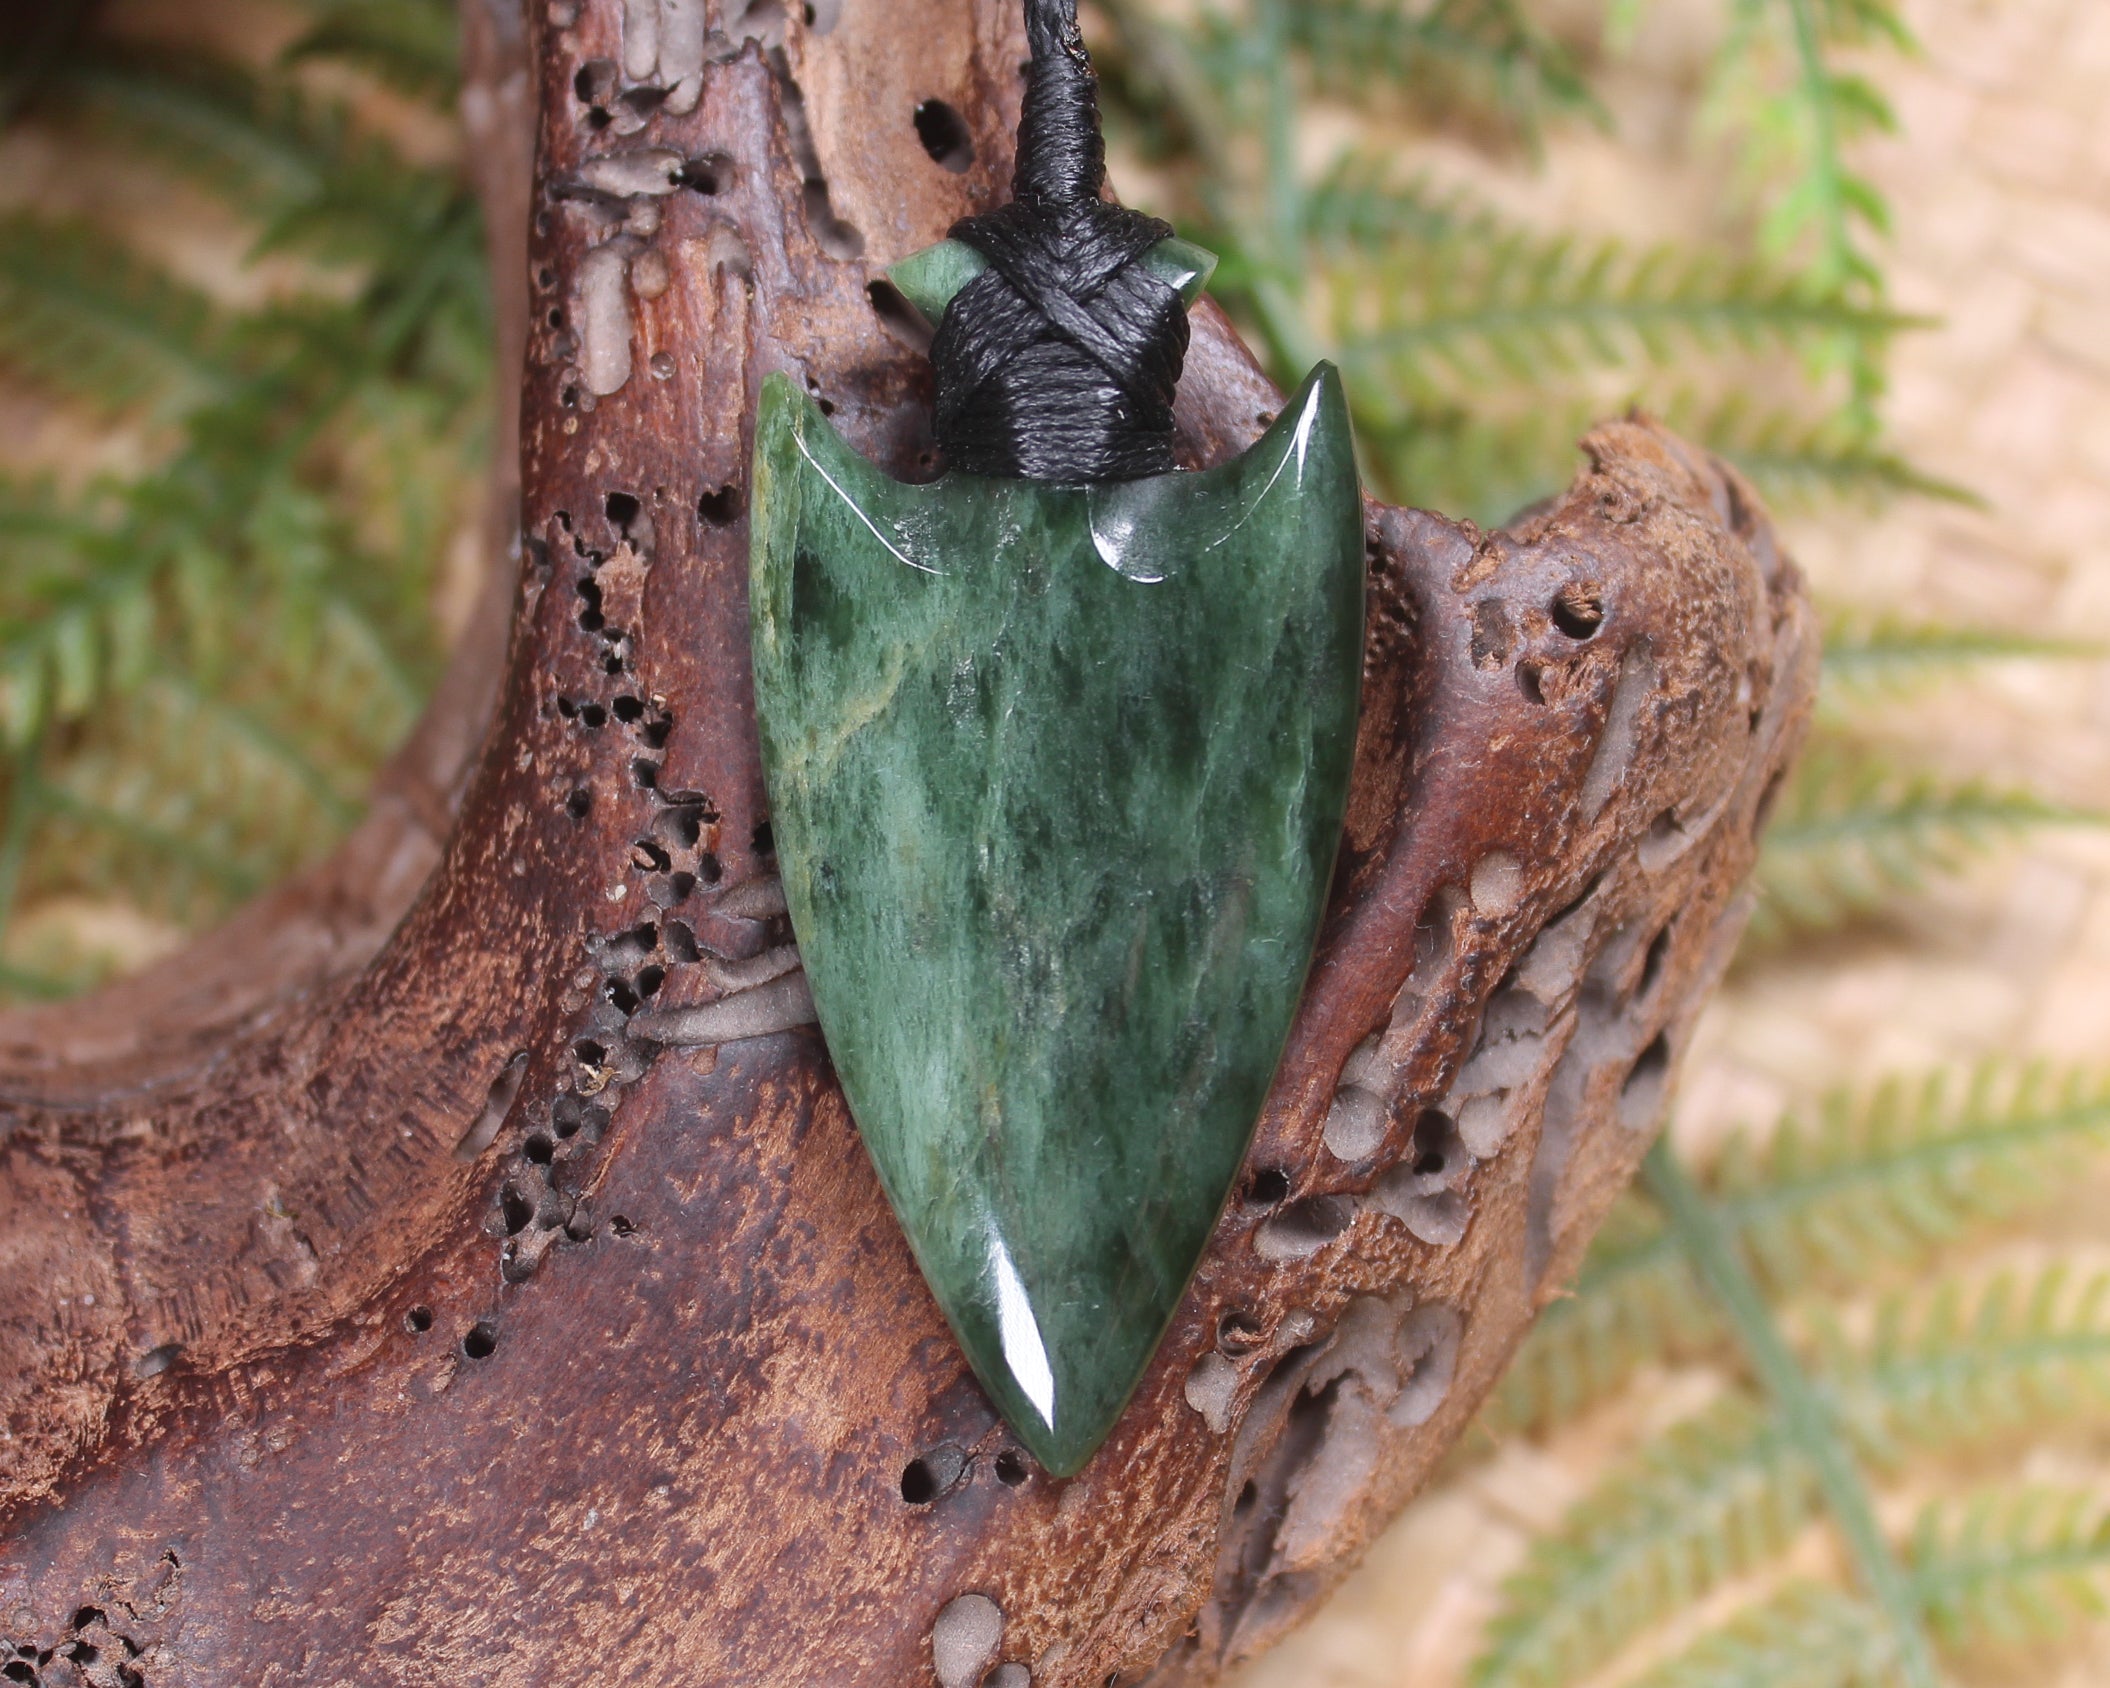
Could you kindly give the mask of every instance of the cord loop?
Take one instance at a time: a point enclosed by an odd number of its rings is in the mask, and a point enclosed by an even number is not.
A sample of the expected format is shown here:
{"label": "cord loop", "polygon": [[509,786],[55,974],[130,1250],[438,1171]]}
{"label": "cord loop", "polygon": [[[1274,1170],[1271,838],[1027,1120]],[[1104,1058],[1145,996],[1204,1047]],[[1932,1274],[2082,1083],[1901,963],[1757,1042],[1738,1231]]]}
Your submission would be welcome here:
{"label": "cord loop", "polygon": [[991,266],[954,295],[930,351],[937,374],[936,434],[952,468],[970,474],[1074,483],[1142,478],[1173,469],[1173,401],[1188,342],[1187,312],[1178,291],[1136,261],[1173,230],[1166,223],[1102,199],[1105,172],[1095,79],[1077,24],[1075,0],[1024,0],[1031,58],[1010,205],[956,224],[949,234],[983,254]]}

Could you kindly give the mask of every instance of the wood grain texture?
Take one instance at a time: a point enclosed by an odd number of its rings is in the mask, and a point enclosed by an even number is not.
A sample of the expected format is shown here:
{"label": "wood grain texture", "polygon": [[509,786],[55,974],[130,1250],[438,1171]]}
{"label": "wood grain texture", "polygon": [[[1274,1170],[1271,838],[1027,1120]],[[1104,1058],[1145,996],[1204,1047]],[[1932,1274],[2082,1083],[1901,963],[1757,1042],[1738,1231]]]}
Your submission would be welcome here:
{"label": "wood grain texture", "polygon": [[[1103,1454],[1063,1484],[1022,1459],[967,1373],[886,1209],[812,1029],[796,1026],[748,694],[743,490],[757,386],[781,369],[827,403],[846,438],[904,477],[931,473],[927,364],[873,278],[994,196],[1007,174],[1021,49],[1009,0],[837,0],[812,10],[725,0],[696,69],[682,58],[683,4],[662,4],[656,65],[623,32],[650,4],[561,0],[530,15],[528,109],[540,112],[527,241],[519,566],[505,665],[480,755],[449,753],[479,716],[473,649],[376,816],[343,856],[179,961],[91,1001],[0,1023],[0,1631],[21,1679],[53,1684],[1043,1684],[1202,1682],[1306,1613],[1453,1440],[1647,1145],[1693,1015],[1731,947],[1763,809],[1807,717],[1816,647],[1800,582],[1740,479],[1642,419],[1601,428],[1568,495],[1514,533],[1372,507],[1369,647],[1354,796],[1321,951],[1242,1184],[1160,1354]],[[1244,448],[1279,404],[1218,313],[1201,307],[1181,398],[1182,460],[1202,465]],[[956,174],[923,153],[911,116],[933,97],[965,116],[976,160]],[[663,1051],[629,1032],[647,1004],[727,1040]],[[503,79],[510,13],[471,20],[483,89]]]}

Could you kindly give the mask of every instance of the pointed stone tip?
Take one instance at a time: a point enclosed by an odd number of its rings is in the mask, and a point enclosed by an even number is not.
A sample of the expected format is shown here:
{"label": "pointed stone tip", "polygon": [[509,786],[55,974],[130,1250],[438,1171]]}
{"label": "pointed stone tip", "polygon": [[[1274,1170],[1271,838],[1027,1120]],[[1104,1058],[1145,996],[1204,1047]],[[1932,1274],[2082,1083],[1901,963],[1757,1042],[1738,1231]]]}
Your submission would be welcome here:
{"label": "pointed stone tip", "polygon": [[[852,1115],[934,1297],[1016,1444],[1056,1480],[1078,1474],[1113,1436],[1202,1256],[1244,1156],[1300,996],[1335,860],[1350,773],[1362,655],[1364,537],[1352,462],[1322,367],[1260,445],[1215,468],[1097,490],[960,476],[916,487],[892,481],[845,443],[792,380],[771,386],[772,431],[758,439],[751,598],[756,709],[788,904],[818,1011]],[[1106,683],[1081,689],[1065,655],[1088,637]],[[1196,755],[1191,708],[1236,759]],[[1119,1012],[1076,1012],[1074,981],[1086,978]],[[1203,1018],[1212,1030],[1191,1062],[1166,1060]],[[1000,727],[1003,803],[987,799]],[[1105,554],[1111,512],[1128,569]],[[1142,711],[1108,702],[1144,695],[1168,702]],[[1062,971],[1022,963],[1060,951]]]}
{"label": "pointed stone tip", "polygon": [[1293,431],[1307,416],[1318,433],[1337,439],[1350,462],[1354,459],[1353,425],[1342,376],[1336,365],[1326,359],[1315,363],[1295,392],[1286,401],[1269,433]]}
{"label": "pointed stone tip", "polygon": [[1086,1439],[1057,1439],[1038,1449],[1028,1442],[1028,1450],[1053,1479],[1066,1480],[1079,1474],[1097,1453],[1118,1421],[1117,1417]]}
{"label": "pointed stone tip", "polygon": [[1345,389],[1338,367],[1329,360],[1322,359],[1314,364],[1297,391],[1297,396],[1315,393],[1322,395],[1329,400],[1338,400],[1345,406]]}
{"label": "pointed stone tip", "polygon": [[1036,1421],[1033,1413],[1003,1406],[1004,1391],[992,1390],[1006,1421],[1022,1448],[1052,1479],[1065,1480],[1078,1474],[1091,1462],[1118,1423],[1126,1404],[1098,1424],[1073,1424],[1065,1420],[1057,1428]]}
{"label": "pointed stone tip", "polygon": [[1218,255],[1196,243],[1172,235],[1159,241],[1144,254],[1143,262],[1150,271],[1180,294],[1183,305],[1191,309],[1206,289],[1219,263]]}
{"label": "pointed stone tip", "polygon": [[[1058,1411],[1055,1425],[1048,1424],[1021,1392],[1018,1378],[991,1374],[975,1365],[979,1379],[1021,1447],[1051,1478],[1066,1479],[1075,1476],[1092,1460],[1117,1425],[1127,1405],[1126,1394],[1117,1408],[1092,1420]],[[981,1356],[973,1352],[972,1343],[963,1343],[972,1366]]]}

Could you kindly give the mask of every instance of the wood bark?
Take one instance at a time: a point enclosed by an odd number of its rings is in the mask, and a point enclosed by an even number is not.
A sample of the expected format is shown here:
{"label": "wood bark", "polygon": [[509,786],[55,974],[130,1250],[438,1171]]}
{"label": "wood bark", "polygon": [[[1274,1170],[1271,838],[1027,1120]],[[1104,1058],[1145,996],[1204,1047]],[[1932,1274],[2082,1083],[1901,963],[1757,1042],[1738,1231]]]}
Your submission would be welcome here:
{"label": "wood bark", "polygon": [[[927,364],[881,269],[1000,197],[1023,52],[1013,0],[722,0],[704,17],[686,0],[554,0],[522,20],[499,0],[470,0],[468,130],[491,203],[501,305],[522,378],[519,493],[498,476],[506,590],[345,850],[178,959],[84,1003],[12,1015],[0,1039],[0,1673],[39,1684],[1103,1684],[1203,1682],[1306,1615],[1452,1443],[1648,1145],[1696,1011],[1735,943],[1757,831],[1808,715],[1815,645],[1801,582],[1737,474],[1641,418],[1599,428],[1570,492],[1511,532],[1371,506],[1369,648],[1354,797],[1320,954],[1242,1183],[1164,1346],[1110,1444],[1077,1479],[1051,1482],[1016,1451],[965,1369],[890,1217],[813,1030],[771,984],[784,929],[750,712],[743,495],[756,387],[771,369],[799,378],[857,446],[904,477],[931,473]],[[1214,463],[1250,442],[1279,402],[1218,312],[1200,307],[1180,403],[1182,461]],[[719,1003],[716,1045],[660,1050],[629,1033],[637,1010]],[[932,99],[961,115],[973,160],[929,156],[913,118]]]}

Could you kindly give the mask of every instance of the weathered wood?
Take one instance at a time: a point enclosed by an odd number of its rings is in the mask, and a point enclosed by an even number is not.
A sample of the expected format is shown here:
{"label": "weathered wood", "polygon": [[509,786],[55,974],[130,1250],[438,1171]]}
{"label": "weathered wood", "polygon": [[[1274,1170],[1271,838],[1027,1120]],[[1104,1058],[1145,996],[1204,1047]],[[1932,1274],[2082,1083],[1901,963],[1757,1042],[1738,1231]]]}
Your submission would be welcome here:
{"label": "weathered wood", "polygon": [[[1201,1682],[1305,1614],[1452,1441],[1646,1147],[1694,1013],[1734,940],[1756,827],[1808,713],[1815,645],[1799,581],[1742,481],[1644,420],[1603,427],[1569,495],[1513,534],[1373,507],[1370,643],[1354,800],[1322,951],[1241,1187],[1166,1343],[1108,1448],[1074,1481],[1050,1482],[1009,1445],[914,1272],[810,1030],[797,1020],[749,708],[742,494],[755,389],[771,369],[801,378],[860,449],[906,476],[930,470],[926,365],[873,276],[993,196],[1006,174],[1020,52],[1011,0],[731,2],[692,63],[677,0],[557,0],[531,17],[540,130],[527,268],[521,556],[504,677],[482,753],[454,775],[479,688],[473,651],[350,850],[176,964],[93,1000],[0,1024],[0,1634],[45,1684],[1026,1683]],[[1278,401],[1212,307],[1200,308],[1180,407],[1184,461],[1213,462],[1249,443]],[[626,1029],[645,1001],[749,1036],[658,1055]],[[932,97],[964,115],[976,159],[958,174],[926,156],[911,118]],[[508,13],[471,19],[486,93],[503,82]],[[624,11],[659,24],[650,54]]]}

